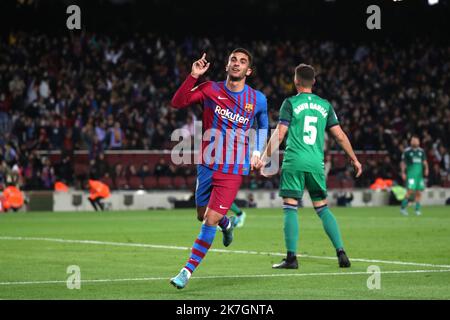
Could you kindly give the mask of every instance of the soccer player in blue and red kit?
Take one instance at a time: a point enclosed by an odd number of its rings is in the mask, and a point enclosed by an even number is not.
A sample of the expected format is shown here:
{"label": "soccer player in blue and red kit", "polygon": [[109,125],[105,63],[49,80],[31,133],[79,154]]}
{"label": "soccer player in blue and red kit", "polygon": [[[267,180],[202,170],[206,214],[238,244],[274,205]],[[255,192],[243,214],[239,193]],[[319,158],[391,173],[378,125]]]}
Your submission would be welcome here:
{"label": "soccer player in blue and red kit", "polygon": [[[219,82],[207,81],[195,87],[197,81],[208,69],[211,63],[206,60],[206,54],[192,64],[191,73],[177,91],[172,99],[172,107],[177,108],[183,108],[196,103],[201,103],[203,107],[202,132],[203,133],[200,163],[197,167],[196,203],[198,220],[203,221],[200,233],[193,245],[190,257],[185,265],[177,276],[171,279],[171,284],[180,289],[184,288],[192,274],[204,258],[214,239],[218,224],[223,232],[223,242],[225,246],[229,245],[233,238],[233,223],[226,216],[227,212],[233,203],[241,184],[243,175],[248,175],[250,171],[261,162],[260,157],[266,140],[268,128],[267,105],[266,97],[260,92],[245,84],[246,78],[252,74],[252,55],[246,50],[238,47],[230,55],[225,69],[227,73],[226,81]],[[256,141],[254,150],[250,150],[249,133],[255,121],[257,128]]]}

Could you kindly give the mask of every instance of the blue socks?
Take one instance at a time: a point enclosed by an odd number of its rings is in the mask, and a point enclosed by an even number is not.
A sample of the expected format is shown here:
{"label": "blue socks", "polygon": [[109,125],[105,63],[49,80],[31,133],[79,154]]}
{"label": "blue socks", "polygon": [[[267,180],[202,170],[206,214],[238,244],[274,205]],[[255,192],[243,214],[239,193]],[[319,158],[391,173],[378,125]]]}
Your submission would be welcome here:
{"label": "blue socks", "polygon": [[214,240],[217,228],[216,226],[209,226],[205,224],[202,224],[201,231],[198,237],[195,241],[193,246],[191,250],[191,255],[188,261],[184,267],[189,270],[192,274],[196,268],[201,262],[205,256]]}

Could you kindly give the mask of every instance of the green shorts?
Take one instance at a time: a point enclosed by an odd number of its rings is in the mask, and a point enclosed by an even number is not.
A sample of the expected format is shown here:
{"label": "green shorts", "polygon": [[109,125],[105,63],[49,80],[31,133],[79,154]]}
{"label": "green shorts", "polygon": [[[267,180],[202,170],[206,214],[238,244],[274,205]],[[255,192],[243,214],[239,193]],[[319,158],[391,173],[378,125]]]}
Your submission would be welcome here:
{"label": "green shorts", "polygon": [[406,186],[408,190],[423,191],[425,188],[425,186],[423,177],[419,176],[407,176]]}
{"label": "green shorts", "polygon": [[312,201],[318,201],[326,199],[327,195],[326,180],[324,173],[315,173],[300,171],[281,169],[281,176],[279,196],[286,198],[293,198],[298,199],[302,198],[305,187],[308,191],[310,195]]}

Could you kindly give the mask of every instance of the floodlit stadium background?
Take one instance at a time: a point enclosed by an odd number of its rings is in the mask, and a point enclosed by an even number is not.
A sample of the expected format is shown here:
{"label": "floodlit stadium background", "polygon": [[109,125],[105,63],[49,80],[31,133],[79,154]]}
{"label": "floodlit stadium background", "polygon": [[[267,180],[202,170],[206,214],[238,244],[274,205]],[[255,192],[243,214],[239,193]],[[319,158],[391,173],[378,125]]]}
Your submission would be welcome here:
{"label": "floodlit stadium background", "polygon": [[[211,4],[200,1],[194,3],[170,1],[78,1],[82,15],[82,31],[70,31],[65,28],[67,1],[6,1],[1,4],[2,39],[1,44],[0,131],[2,160],[0,182],[4,185],[11,180],[17,182],[30,198],[29,209],[74,209],[67,205],[67,194],[53,199],[52,193],[30,191],[52,190],[56,181],[66,182],[75,196],[90,178],[103,180],[115,190],[178,190],[170,195],[174,198],[188,199],[195,184],[195,168],[191,165],[176,166],[171,163],[170,151],[174,144],[169,138],[174,129],[183,128],[193,132],[193,121],[200,118],[200,106],[179,111],[169,107],[170,97],[187,74],[193,60],[205,51],[213,65],[205,79],[223,79],[223,68],[228,52],[236,46],[244,46],[254,53],[256,70],[249,83],[267,95],[271,128],[276,125],[279,107],[284,98],[294,92],[292,80],[293,68],[300,62],[312,63],[318,70],[316,93],[329,99],[336,109],[343,128],[348,134],[364,165],[365,173],[361,179],[354,180],[345,158],[333,141],[328,142],[326,153],[329,189],[355,191],[358,205],[374,200],[376,204],[386,203],[388,198],[361,193],[357,190],[367,190],[378,178],[391,179],[402,185],[399,168],[400,156],[411,134],[419,134],[430,164],[429,187],[449,187],[450,160],[449,59],[449,44],[445,33],[449,8],[447,0],[430,7],[427,2],[385,1],[381,3],[381,30],[368,30],[366,25],[368,1],[352,5],[342,1],[290,1],[259,3],[252,1],[230,1]],[[255,191],[277,189],[278,177],[267,180],[253,173],[244,180],[243,188]],[[135,207],[140,209],[174,206],[163,192],[164,197],[146,198],[150,205]],[[130,206],[122,194],[110,204],[112,209]],[[444,203],[449,193],[439,190],[429,203]],[[273,206],[273,201],[262,201],[259,206]],[[240,193],[242,200],[249,200],[250,193]],[[132,198],[146,192],[128,192]],[[121,137],[115,143],[113,136]]]}
{"label": "floodlit stadium background", "polygon": [[[293,0],[279,1],[235,0],[226,1],[122,0],[86,1],[0,0],[0,192],[9,184],[16,184],[24,192],[27,202],[18,212],[0,213],[0,299],[426,299],[449,299],[449,207],[444,205],[450,197],[450,84],[449,1],[401,1]],[[185,260],[199,227],[194,208],[195,166],[172,164],[170,134],[181,127],[192,133],[192,121],[201,117],[200,105],[180,111],[169,107],[171,96],[189,72],[192,62],[205,52],[212,64],[204,80],[223,80],[227,54],[236,47],[247,47],[255,57],[255,73],[247,81],[267,95],[271,129],[276,125],[281,101],[294,93],[292,77],[294,67],[302,61],[314,65],[318,73],[314,91],[331,102],[365,169],[362,177],[356,180],[340,148],[329,138],[325,149],[329,200],[340,224],[352,269],[339,270],[333,250],[306,194],[300,214],[299,270],[290,273],[270,269],[284,254],[281,200],[277,195],[278,177],[266,179],[254,173],[245,178],[236,203],[248,213],[245,226],[237,231],[231,248],[224,249],[219,238],[187,288],[180,293],[167,283]],[[424,194],[422,216],[400,216],[399,203],[389,188],[374,188],[376,178],[388,179],[401,186],[400,157],[412,133],[419,135],[431,169]],[[112,187],[112,196],[105,201],[107,212],[94,212],[87,198],[86,181],[91,178],[102,180]],[[67,6],[72,4],[80,5],[82,31],[66,29]],[[367,30],[367,6],[375,4],[381,7],[381,30]],[[372,290],[367,286],[368,268],[374,265],[381,269],[381,290]],[[81,290],[68,290],[72,266],[81,268]],[[69,186],[68,192],[54,192],[55,182],[63,182]],[[350,206],[345,206],[345,198],[353,194]]]}

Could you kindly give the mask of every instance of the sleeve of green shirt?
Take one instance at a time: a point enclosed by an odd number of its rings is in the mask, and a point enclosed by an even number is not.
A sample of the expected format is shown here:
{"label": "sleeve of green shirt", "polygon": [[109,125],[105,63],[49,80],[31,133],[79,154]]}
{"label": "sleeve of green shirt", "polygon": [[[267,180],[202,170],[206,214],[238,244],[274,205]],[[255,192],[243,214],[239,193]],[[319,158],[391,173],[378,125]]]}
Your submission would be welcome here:
{"label": "sleeve of green shirt", "polygon": [[328,113],[327,122],[327,129],[328,129],[336,125],[339,125],[339,121],[334,110],[334,109],[330,103],[330,108]]}
{"label": "sleeve of green shirt", "polygon": [[285,99],[282,104],[280,109],[279,116],[279,123],[289,126],[290,121],[291,123],[292,115],[292,105],[288,99]]}

